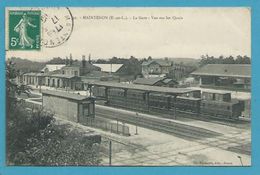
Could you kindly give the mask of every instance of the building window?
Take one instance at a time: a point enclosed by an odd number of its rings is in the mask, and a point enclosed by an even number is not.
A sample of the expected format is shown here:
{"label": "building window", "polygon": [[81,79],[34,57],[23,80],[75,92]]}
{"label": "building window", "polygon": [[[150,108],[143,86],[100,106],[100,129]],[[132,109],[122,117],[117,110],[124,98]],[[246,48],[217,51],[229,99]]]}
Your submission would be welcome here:
{"label": "building window", "polygon": [[92,103],[88,104],[83,104],[83,115],[86,116],[93,115],[94,113],[94,104]]}
{"label": "building window", "polygon": [[78,71],[74,71],[74,75],[77,76],[78,76]]}
{"label": "building window", "polygon": [[89,114],[89,105],[88,104],[84,104],[83,107],[83,114],[84,116],[88,116]]}
{"label": "building window", "polygon": [[93,115],[94,113],[94,105],[95,104],[91,103],[89,105],[89,115]]}

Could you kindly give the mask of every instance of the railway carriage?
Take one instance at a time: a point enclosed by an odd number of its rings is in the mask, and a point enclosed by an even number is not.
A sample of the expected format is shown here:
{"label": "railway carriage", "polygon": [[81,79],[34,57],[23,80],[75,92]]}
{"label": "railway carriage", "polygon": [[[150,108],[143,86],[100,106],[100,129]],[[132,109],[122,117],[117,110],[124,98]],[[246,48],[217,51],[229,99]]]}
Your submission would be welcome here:
{"label": "railway carriage", "polygon": [[167,112],[170,108],[170,100],[171,96],[169,95],[160,94],[156,93],[150,93],[149,96],[149,110],[157,112]]}
{"label": "railway carriage", "polygon": [[106,96],[106,94],[105,89],[107,88],[100,86],[94,86],[96,87],[92,88],[93,92],[93,95],[99,98],[105,98]]}
{"label": "railway carriage", "polygon": [[177,110],[182,111],[192,112],[198,114],[200,113],[200,105],[201,99],[199,98],[189,97],[185,97],[179,96],[181,97],[177,97],[176,100],[175,105]]}
{"label": "railway carriage", "polygon": [[204,117],[204,116],[230,120],[238,119],[244,109],[243,106],[243,102],[236,100],[231,99],[231,93],[202,92],[202,93],[198,90],[192,90],[189,92],[180,94],[176,97],[167,94],[162,91],[161,93],[149,92],[146,90],[138,90],[132,89],[112,87],[107,88],[105,87],[94,86],[93,91],[94,96],[107,98],[108,105],[112,106],[125,108],[145,112],[149,112],[149,111],[172,114],[174,110],[180,113],[192,113],[198,116]]}
{"label": "railway carriage", "polygon": [[148,111],[147,96],[145,92],[144,91],[134,90],[127,90],[127,97],[126,95],[127,106],[128,108],[133,109],[140,111]]}
{"label": "railway carriage", "polygon": [[126,107],[125,92],[123,89],[111,88],[109,88],[107,93],[107,103],[112,106],[121,107],[125,108]]}

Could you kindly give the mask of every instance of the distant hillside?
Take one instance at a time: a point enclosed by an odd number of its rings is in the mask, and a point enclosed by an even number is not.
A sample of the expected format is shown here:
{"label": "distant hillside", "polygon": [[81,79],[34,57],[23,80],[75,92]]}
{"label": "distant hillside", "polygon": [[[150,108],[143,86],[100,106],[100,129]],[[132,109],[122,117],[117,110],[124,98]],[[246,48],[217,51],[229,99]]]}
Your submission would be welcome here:
{"label": "distant hillside", "polygon": [[40,62],[32,61],[25,59],[15,57],[11,57],[10,59],[9,57],[7,61],[13,61],[11,62],[15,63],[15,67],[18,71],[19,70],[24,73],[31,72],[38,72],[45,67],[46,63]]}
{"label": "distant hillside", "polygon": [[141,60],[147,60],[151,59],[156,60],[160,59],[161,60],[168,60],[173,62],[177,64],[182,64],[180,63],[184,64],[187,64],[193,66],[198,66],[201,59],[189,58],[181,58],[177,57],[179,58],[174,57],[176,58],[170,57],[159,58],[147,57],[149,58],[145,58]]}
{"label": "distant hillside", "polygon": [[188,58],[168,58],[169,60],[174,62],[175,63],[180,64],[181,63],[185,64],[198,65],[200,61],[200,59]]}

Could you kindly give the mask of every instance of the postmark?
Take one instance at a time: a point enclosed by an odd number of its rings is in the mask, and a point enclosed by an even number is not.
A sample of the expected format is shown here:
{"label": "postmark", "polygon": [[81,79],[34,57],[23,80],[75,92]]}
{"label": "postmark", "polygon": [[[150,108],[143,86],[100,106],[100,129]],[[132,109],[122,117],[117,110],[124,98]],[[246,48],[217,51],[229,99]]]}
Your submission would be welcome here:
{"label": "postmark", "polygon": [[47,48],[51,48],[59,46],[66,42],[70,37],[72,33],[74,24],[73,17],[69,9],[69,8],[62,7],[60,8],[53,8],[49,9],[47,8],[43,10],[42,11],[41,21],[42,23],[42,46]]}
{"label": "postmark", "polygon": [[8,16],[9,14],[8,34],[9,32],[8,39],[8,46],[9,50],[40,50],[41,48],[41,11],[39,10],[10,10]]}

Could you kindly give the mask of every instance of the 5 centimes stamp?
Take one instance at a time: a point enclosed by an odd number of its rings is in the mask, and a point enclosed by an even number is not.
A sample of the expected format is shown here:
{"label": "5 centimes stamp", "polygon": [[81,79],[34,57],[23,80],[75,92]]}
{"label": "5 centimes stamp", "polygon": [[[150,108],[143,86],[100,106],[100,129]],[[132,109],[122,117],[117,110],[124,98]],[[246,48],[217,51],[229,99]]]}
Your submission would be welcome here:
{"label": "5 centimes stamp", "polygon": [[49,48],[51,48],[56,47],[66,42],[70,37],[73,30],[74,23],[73,18],[73,17],[69,8],[61,7],[59,8],[45,8],[42,12],[41,20],[42,24],[42,46]]}
{"label": "5 centimes stamp", "polygon": [[9,50],[40,50],[41,48],[41,11],[37,10],[33,11],[17,10],[12,10],[10,11],[9,12],[9,21],[8,30],[9,34],[8,43]]}

